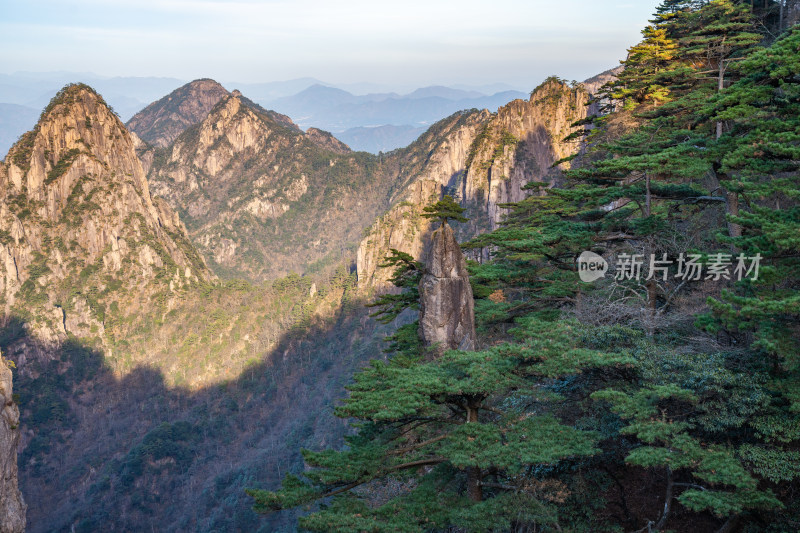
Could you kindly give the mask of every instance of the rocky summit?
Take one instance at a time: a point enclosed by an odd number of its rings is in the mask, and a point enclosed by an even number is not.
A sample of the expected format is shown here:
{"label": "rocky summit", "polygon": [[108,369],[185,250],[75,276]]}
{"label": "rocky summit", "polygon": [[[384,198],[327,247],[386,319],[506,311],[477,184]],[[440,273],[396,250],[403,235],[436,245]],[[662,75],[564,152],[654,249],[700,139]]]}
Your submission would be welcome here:
{"label": "rocky summit", "polygon": [[129,130],[150,145],[163,148],[169,145],[184,131],[189,127],[203,120],[214,106],[223,98],[229,94],[223,86],[211,79],[199,79],[185,85],[146,107],[131,118],[126,125]]}
{"label": "rocky summit", "polygon": [[[148,176],[154,193],[162,197],[179,212],[194,242],[215,272],[224,277],[243,277],[257,281],[293,272],[325,270],[351,253],[346,247],[359,238],[363,229],[382,207],[385,187],[374,155],[354,153],[328,133],[313,129],[303,133],[288,117],[262,108],[238,92],[222,98],[201,122],[185,131],[167,148],[158,152]],[[354,211],[362,214],[356,221],[352,217]]]}
{"label": "rocky summit", "polygon": [[11,149],[0,172],[0,298],[6,315],[23,319],[30,334],[46,346],[64,341],[70,335],[103,337],[105,310],[112,305],[125,307],[146,298],[160,286],[180,287],[210,277],[204,263],[189,243],[182,222],[164,201],[153,199],[128,131],[99,95],[86,85],[71,85],[64,88],[48,105],[34,130],[24,135]]}

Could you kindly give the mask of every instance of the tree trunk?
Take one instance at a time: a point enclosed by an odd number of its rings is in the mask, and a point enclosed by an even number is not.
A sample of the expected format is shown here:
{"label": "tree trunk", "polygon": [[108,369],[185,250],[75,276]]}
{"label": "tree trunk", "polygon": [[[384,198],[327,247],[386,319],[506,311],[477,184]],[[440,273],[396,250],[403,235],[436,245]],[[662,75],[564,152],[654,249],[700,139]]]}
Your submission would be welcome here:
{"label": "tree trunk", "polygon": [[667,522],[671,511],[671,505],[673,494],[673,478],[671,469],[667,466],[667,484],[665,494],[665,501],[662,515],[654,527],[655,530],[659,530],[663,529]]}
{"label": "tree trunk", "polygon": [[[482,501],[482,487],[481,483],[482,479],[481,467],[477,466],[466,467],[467,481],[467,495],[471,502],[478,502]],[[467,406],[467,423],[478,423],[478,408],[474,406]]]}
{"label": "tree trunk", "polygon": [[[726,188],[725,193],[727,214],[731,216],[739,216],[739,202],[738,193],[729,191]],[[740,237],[742,234],[742,228],[739,224],[728,221],[727,224],[730,237]],[[724,61],[720,59],[719,67],[718,86],[718,92],[722,91],[724,87],[724,77],[725,67]],[[716,121],[716,140],[722,136],[723,125],[722,121]]]}
{"label": "tree trunk", "polygon": [[[721,92],[724,88],[724,83],[725,63],[724,59],[720,58],[719,62],[718,87],[718,92]],[[723,125],[722,121],[716,121],[716,139],[720,138],[722,134]]]}
{"label": "tree trunk", "polygon": [[[738,193],[734,192],[726,192],[728,214],[732,216],[739,216],[739,200]],[[742,228],[740,224],[729,221],[728,226],[729,233],[731,237],[740,237],[742,234]]]}
{"label": "tree trunk", "polygon": [[650,173],[645,173],[646,181],[646,190],[645,213],[645,217],[649,217],[651,214],[651,200]]}
{"label": "tree trunk", "polygon": [[647,327],[647,331],[648,337],[653,337],[655,330],[655,322],[658,290],[657,282],[653,279],[649,279],[646,284],[648,298],[649,318],[649,323]]}

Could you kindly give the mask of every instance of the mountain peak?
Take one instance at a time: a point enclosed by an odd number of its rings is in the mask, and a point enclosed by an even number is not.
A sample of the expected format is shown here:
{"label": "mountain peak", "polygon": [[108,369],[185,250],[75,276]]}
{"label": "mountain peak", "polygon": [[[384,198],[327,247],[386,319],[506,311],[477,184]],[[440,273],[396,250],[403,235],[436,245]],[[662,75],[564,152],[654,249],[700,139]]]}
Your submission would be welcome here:
{"label": "mountain peak", "polygon": [[147,183],[138,161],[129,156],[133,148],[133,142],[119,119],[96,91],[86,84],[69,84],[59,91],[46,107],[34,129],[23,135],[10,151],[8,157],[8,179],[0,185],[7,186],[13,191],[25,192],[29,198],[43,203],[42,215],[50,219],[57,218],[58,214],[66,201],[70,188],[83,175],[104,175],[110,167],[114,169],[122,176],[129,176],[139,190],[147,191]]}
{"label": "mountain peak", "polygon": [[[130,134],[98,93],[86,85],[72,83],[61,90],[45,109],[33,130],[25,134],[11,150],[5,166],[0,168],[0,235],[7,236],[0,244],[0,300],[5,303],[5,313],[16,312],[24,321],[27,329],[35,338],[49,344],[63,341],[69,334],[84,335],[91,329],[102,333],[105,304],[120,303],[121,294],[102,293],[103,304],[91,294],[100,294],[108,279],[115,278],[124,286],[137,287],[141,294],[162,290],[170,280],[176,288],[209,276],[206,266],[188,242],[183,225],[173,211],[162,201],[153,199]],[[140,291],[150,281],[152,290]]]}
{"label": "mountain peak", "polygon": [[230,94],[222,85],[212,79],[204,78],[185,84],[159,100],[149,105],[129,120],[126,126],[144,141],[158,147],[165,147],[172,143],[181,133],[190,127],[202,121],[218,102]]}
{"label": "mountain peak", "polygon": [[332,152],[343,154],[350,152],[350,148],[344,143],[335,137],[329,132],[312,127],[307,129],[306,136],[317,145]]}

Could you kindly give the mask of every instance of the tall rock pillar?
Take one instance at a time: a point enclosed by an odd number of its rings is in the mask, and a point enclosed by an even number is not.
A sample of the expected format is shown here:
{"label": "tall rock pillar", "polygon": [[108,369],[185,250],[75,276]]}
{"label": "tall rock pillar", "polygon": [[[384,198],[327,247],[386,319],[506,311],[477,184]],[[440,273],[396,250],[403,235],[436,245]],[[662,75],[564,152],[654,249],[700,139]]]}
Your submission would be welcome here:
{"label": "tall rock pillar", "polygon": [[433,232],[431,249],[426,262],[425,272],[420,282],[420,336],[425,346],[433,346],[439,354],[448,349],[472,350],[476,348],[473,295],[463,255],[451,227],[445,222],[440,228]]}
{"label": "tall rock pillar", "polygon": [[26,523],[26,513],[27,507],[18,488],[17,450],[20,438],[19,421],[19,410],[12,397],[12,373],[5,360],[0,355],[0,401],[2,405],[0,415],[0,478],[0,533],[19,533],[24,532]]}

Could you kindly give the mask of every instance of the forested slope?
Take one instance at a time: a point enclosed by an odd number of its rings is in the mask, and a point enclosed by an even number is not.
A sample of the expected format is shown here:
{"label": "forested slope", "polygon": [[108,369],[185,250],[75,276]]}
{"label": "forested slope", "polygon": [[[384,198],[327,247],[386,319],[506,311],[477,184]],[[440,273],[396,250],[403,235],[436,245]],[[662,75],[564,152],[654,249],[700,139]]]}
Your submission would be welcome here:
{"label": "forested slope", "polygon": [[[788,28],[777,3],[664,1],[624,63],[624,70],[600,91],[596,114],[576,123],[576,135],[586,136],[587,150],[570,159],[573,165],[557,188],[543,179],[525,186],[532,194],[509,205],[510,211],[498,228],[464,245],[488,251],[490,260],[470,265],[480,345],[477,350],[430,354],[411,323],[393,338],[394,357],[358,373],[338,416],[358,419],[358,432],[341,451],[303,452],[308,468],[285,478],[281,491],[249,491],[263,514],[324,500],[300,525],[313,531],[704,531],[791,532],[800,529],[800,402],[800,135],[800,29]],[[395,281],[407,292],[381,300],[390,315],[427,297],[418,280],[425,267],[406,254],[394,253]]]}

